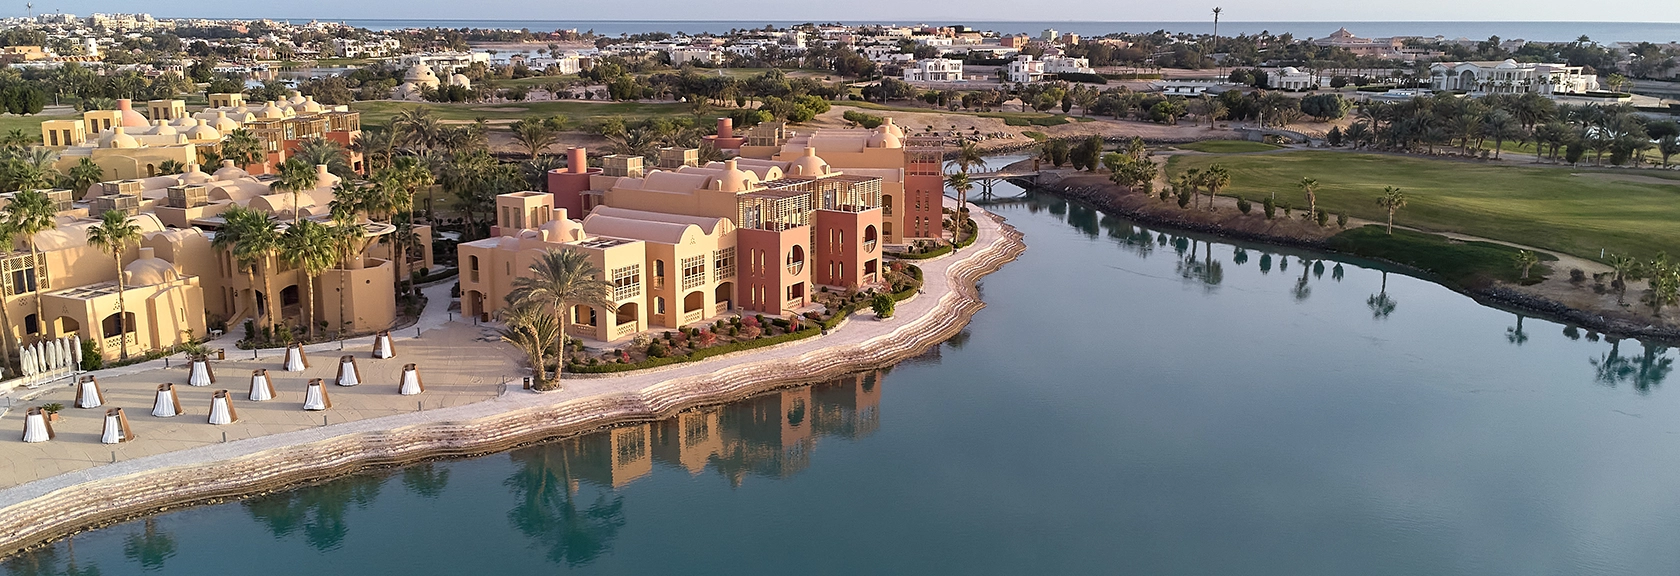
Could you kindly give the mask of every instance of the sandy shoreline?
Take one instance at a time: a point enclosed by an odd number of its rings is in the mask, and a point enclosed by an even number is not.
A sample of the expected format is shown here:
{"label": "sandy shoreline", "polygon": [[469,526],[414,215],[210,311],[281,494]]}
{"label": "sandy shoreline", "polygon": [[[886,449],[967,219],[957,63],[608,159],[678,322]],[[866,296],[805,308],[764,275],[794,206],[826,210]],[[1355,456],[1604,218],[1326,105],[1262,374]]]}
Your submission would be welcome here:
{"label": "sandy shoreline", "polygon": [[175,508],[255,495],[362,470],[432,459],[486,454],[628,421],[659,419],[692,407],[731,401],[777,387],[809,382],[894,363],[922,352],[957,333],[982,306],[976,282],[1018,256],[1026,248],[1020,234],[997,217],[977,208],[981,240],[956,254],[918,263],[926,274],[925,294],[900,305],[893,319],[854,318],[845,329],[758,354],[714,358],[655,373],[631,373],[619,378],[576,381],[558,393],[539,394],[513,389],[487,401],[367,419],[197,447],[88,468],[0,490],[0,556],[88,529]]}

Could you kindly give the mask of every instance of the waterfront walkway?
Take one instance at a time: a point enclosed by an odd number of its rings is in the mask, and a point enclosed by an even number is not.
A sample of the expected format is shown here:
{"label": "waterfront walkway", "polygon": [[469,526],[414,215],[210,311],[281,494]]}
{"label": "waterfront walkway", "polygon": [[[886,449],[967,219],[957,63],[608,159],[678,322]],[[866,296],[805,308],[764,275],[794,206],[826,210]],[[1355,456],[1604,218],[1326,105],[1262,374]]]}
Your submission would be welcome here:
{"label": "waterfront walkway", "polygon": [[[830,376],[904,358],[955,333],[981,305],[973,283],[1024,250],[1018,233],[975,206],[979,235],[975,244],[954,254],[916,263],[925,271],[923,293],[898,305],[895,317],[883,321],[864,311],[828,335],[668,367],[602,378],[568,378],[562,391],[541,394],[518,389],[518,353],[496,340],[489,328],[448,317],[448,283],[427,288],[429,303],[416,326],[396,335],[396,359],[370,359],[371,338],[348,341],[342,353],[334,343],[309,347],[312,368],[300,374],[281,371],[279,349],[214,363],[218,384],[203,389],[186,386],[186,367],[130,369],[100,376],[108,407],[125,407],[138,440],[113,446],[98,443],[103,411],[66,408],[55,441],[23,444],[21,409],[0,419],[0,429],[17,435],[0,443],[0,552],[91,523],[171,504],[232,495],[369,464],[504,448],[504,444],[651,415],[783,383]],[[157,383],[176,383],[186,414],[166,420],[149,415]],[[206,422],[212,390],[230,389],[241,421],[223,427]],[[304,384],[310,377],[327,379],[334,407],[324,412],[301,411]],[[253,368],[267,368],[279,394],[275,400],[259,403],[244,400]],[[428,389],[421,397],[397,395],[397,377],[403,363],[417,362]],[[353,388],[331,386],[340,354],[355,354],[365,383]],[[72,403],[71,387],[30,401]],[[87,498],[104,498],[101,504],[84,504]]]}

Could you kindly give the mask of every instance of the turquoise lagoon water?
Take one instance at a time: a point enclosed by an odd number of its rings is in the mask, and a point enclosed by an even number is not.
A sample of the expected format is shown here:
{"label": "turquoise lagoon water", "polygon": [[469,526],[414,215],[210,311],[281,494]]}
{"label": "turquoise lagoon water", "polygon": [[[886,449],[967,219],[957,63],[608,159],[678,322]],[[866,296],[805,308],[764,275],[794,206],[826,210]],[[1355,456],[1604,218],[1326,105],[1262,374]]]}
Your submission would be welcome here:
{"label": "turquoise lagoon water", "polygon": [[367,474],[242,502],[190,509],[97,530],[7,561],[10,574],[866,574],[1657,574],[1680,569],[1680,390],[1669,389],[1675,351],[1630,340],[1616,341],[1490,308],[1424,281],[1349,262],[1146,229],[1055,198],[1033,195],[992,206],[1027,235],[1029,251],[981,285],[988,305],[960,337],[894,368],[690,412],[670,421],[627,427],[496,455]]}

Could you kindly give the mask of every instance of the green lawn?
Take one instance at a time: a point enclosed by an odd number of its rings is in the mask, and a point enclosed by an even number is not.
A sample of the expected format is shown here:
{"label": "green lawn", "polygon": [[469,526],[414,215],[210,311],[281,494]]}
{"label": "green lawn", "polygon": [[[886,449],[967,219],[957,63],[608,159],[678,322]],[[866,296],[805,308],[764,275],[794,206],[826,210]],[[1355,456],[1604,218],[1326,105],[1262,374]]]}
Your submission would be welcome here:
{"label": "green lawn", "polygon": [[1175,148],[1210,153],[1218,153],[1222,154],[1256,152],[1278,149],[1282,147],[1280,146],[1266,143],[1240,140],[1205,140],[1186,144],[1176,145]]}
{"label": "green lawn", "polygon": [[[841,101],[833,104],[837,106],[846,106],[875,111],[894,111],[916,113],[960,115],[1003,119],[1008,126],[1053,126],[1075,122],[1091,121],[1089,118],[1077,118],[1066,115],[1040,112],[989,112],[951,111],[943,109],[898,106],[862,101]],[[936,129],[943,129],[949,126],[935,126]],[[967,128],[959,125],[959,129]]]}
{"label": "green lawn", "polygon": [[[1404,264],[1430,272],[1449,283],[1465,287],[1480,287],[1492,280],[1514,283],[1525,283],[1517,259],[1519,250],[1506,245],[1487,242],[1458,242],[1439,235],[1398,229],[1391,236],[1383,226],[1369,225],[1342,232],[1331,238],[1328,243],[1338,250],[1366,257],[1383,259]],[[1540,253],[1541,262],[1530,269],[1528,282],[1536,282],[1553,271],[1544,261],[1556,261],[1556,256]]]}
{"label": "green lawn", "polygon": [[1231,172],[1231,186],[1221,193],[1240,195],[1257,203],[1275,193],[1278,201],[1301,209],[1307,205],[1298,184],[1304,176],[1318,180],[1319,205],[1330,211],[1380,221],[1386,216],[1375,202],[1385,186],[1397,186],[1404,191],[1409,203],[1396,217],[1396,223],[1437,231],[1450,231],[1524,244],[1598,260],[1601,248],[1646,259],[1661,251],[1680,255],[1680,180],[1670,184],[1650,171],[1571,169],[1523,165],[1505,166],[1401,156],[1314,151],[1242,156],[1175,156],[1168,161],[1168,175],[1219,163]]}
{"label": "green lawn", "polygon": [[539,117],[563,114],[567,116],[573,126],[599,118],[615,116],[630,120],[659,116],[687,115],[690,111],[685,104],[590,101],[564,101],[514,102],[499,104],[450,104],[383,101],[365,101],[352,104],[352,109],[362,113],[363,124],[382,123],[403,110],[417,106],[429,107],[441,120],[472,121],[480,117],[496,120],[509,120],[535,116]]}
{"label": "green lawn", "polygon": [[8,133],[14,130],[21,130],[38,144],[41,136],[41,122],[49,120],[62,119],[78,119],[81,115],[26,115],[0,114],[0,133]]}

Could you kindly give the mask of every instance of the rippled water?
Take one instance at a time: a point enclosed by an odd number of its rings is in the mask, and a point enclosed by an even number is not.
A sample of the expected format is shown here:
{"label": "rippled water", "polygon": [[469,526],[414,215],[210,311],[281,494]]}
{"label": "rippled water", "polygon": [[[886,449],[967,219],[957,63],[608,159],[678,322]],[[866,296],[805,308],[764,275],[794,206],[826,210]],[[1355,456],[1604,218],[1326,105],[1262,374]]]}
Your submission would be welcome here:
{"label": "rippled water", "polygon": [[964,334],[929,354],[894,368],[504,454],[359,476],[259,499],[183,511],[99,530],[7,562],[10,573],[333,574],[601,573],[798,574],[1654,574],[1680,571],[1680,394],[1664,388],[1677,353],[1490,309],[1431,283],[1349,262],[1150,230],[1048,197],[1031,196],[993,206],[1028,236],[1029,252],[982,283],[987,306]]}

